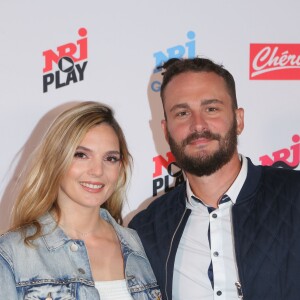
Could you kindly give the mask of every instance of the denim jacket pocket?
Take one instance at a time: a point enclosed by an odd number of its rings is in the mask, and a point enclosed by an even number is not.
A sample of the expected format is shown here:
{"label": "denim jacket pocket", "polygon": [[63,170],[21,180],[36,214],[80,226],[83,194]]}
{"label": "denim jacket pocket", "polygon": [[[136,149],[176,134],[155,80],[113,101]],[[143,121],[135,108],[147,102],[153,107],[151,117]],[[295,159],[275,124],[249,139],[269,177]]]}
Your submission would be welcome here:
{"label": "denim jacket pocket", "polygon": [[125,272],[126,272],[126,276],[128,287],[134,299],[143,300],[158,300],[162,299],[160,290],[153,272],[151,268],[150,264],[147,258],[142,255],[131,254],[127,258],[127,262]]}
{"label": "denim jacket pocket", "polygon": [[24,289],[24,300],[76,300],[75,291],[75,285],[74,283],[62,284],[52,284],[46,283],[48,284],[42,284],[30,285],[26,287],[22,288]]}

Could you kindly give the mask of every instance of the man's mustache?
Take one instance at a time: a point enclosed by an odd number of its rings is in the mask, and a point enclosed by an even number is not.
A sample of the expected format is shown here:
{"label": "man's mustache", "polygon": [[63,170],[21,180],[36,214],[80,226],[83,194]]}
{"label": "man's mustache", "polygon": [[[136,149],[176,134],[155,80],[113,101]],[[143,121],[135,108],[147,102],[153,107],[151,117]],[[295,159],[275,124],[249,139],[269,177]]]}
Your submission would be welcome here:
{"label": "man's mustache", "polygon": [[192,133],[182,141],[182,146],[184,147],[189,144],[195,140],[199,139],[200,138],[204,138],[210,140],[216,140],[220,141],[221,137],[219,134],[215,134],[209,131],[205,131],[201,132],[194,132]]}

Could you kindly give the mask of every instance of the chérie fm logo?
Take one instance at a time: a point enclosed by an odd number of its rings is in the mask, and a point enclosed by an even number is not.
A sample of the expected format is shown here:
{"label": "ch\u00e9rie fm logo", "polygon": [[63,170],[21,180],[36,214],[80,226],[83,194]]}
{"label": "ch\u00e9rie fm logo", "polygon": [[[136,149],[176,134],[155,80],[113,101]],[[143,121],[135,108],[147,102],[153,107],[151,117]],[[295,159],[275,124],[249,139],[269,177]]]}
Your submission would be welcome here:
{"label": "ch\u00e9rie fm logo", "polygon": [[300,44],[250,44],[250,56],[249,79],[252,80],[300,80]]}
{"label": "ch\u00e9rie fm logo", "polygon": [[43,91],[44,93],[48,92],[50,87],[52,86],[56,89],[67,86],[71,83],[76,83],[80,81],[84,80],[84,74],[87,64],[88,47],[87,32],[86,28],[81,28],[77,31],[80,37],[75,43],[67,43],[63,45],[57,47],[55,51],[50,49],[43,52],[44,59],[43,78]]}

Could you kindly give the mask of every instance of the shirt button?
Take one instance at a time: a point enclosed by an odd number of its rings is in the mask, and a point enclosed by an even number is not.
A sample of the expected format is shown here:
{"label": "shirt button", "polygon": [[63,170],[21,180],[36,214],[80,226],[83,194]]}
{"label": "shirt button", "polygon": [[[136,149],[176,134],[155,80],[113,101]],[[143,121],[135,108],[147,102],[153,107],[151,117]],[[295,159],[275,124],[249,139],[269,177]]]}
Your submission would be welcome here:
{"label": "shirt button", "polygon": [[70,248],[72,252],[76,252],[78,249],[78,245],[76,243],[72,243],[72,246],[71,244]]}
{"label": "shirt button", "polygon": [[80,268],[78,268],[78,272],[82,274],[86,274],[85,273],[84,269]]}
{"label": "shirt button", "polygon": [[217,214],[215,213],[213,213],[212,216],[213,218],[217,218]]}
{"label": "shirt button", "polygon": [[219,253],[217,251],[212,254],[216,257],[220,256],[219,255]]}
{"label": "shirt button", "polygon": [[223,295],[222,294],[222,292],[221,291],[217,291],[216,295],[217,294],[219,296]]}

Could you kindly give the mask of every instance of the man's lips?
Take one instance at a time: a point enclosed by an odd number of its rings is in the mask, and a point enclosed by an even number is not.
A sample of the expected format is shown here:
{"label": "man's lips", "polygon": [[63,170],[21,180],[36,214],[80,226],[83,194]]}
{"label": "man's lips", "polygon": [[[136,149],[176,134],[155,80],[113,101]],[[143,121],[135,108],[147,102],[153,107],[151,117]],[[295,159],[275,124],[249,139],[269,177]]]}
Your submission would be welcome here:
{"label": "man's lips", "polygon": [[188,143],[190,144],[188,145],[199,145],[206,144],[211,141],[212,141],[212,139],[202,138],[196,138],[198,139],[194,139]]}

